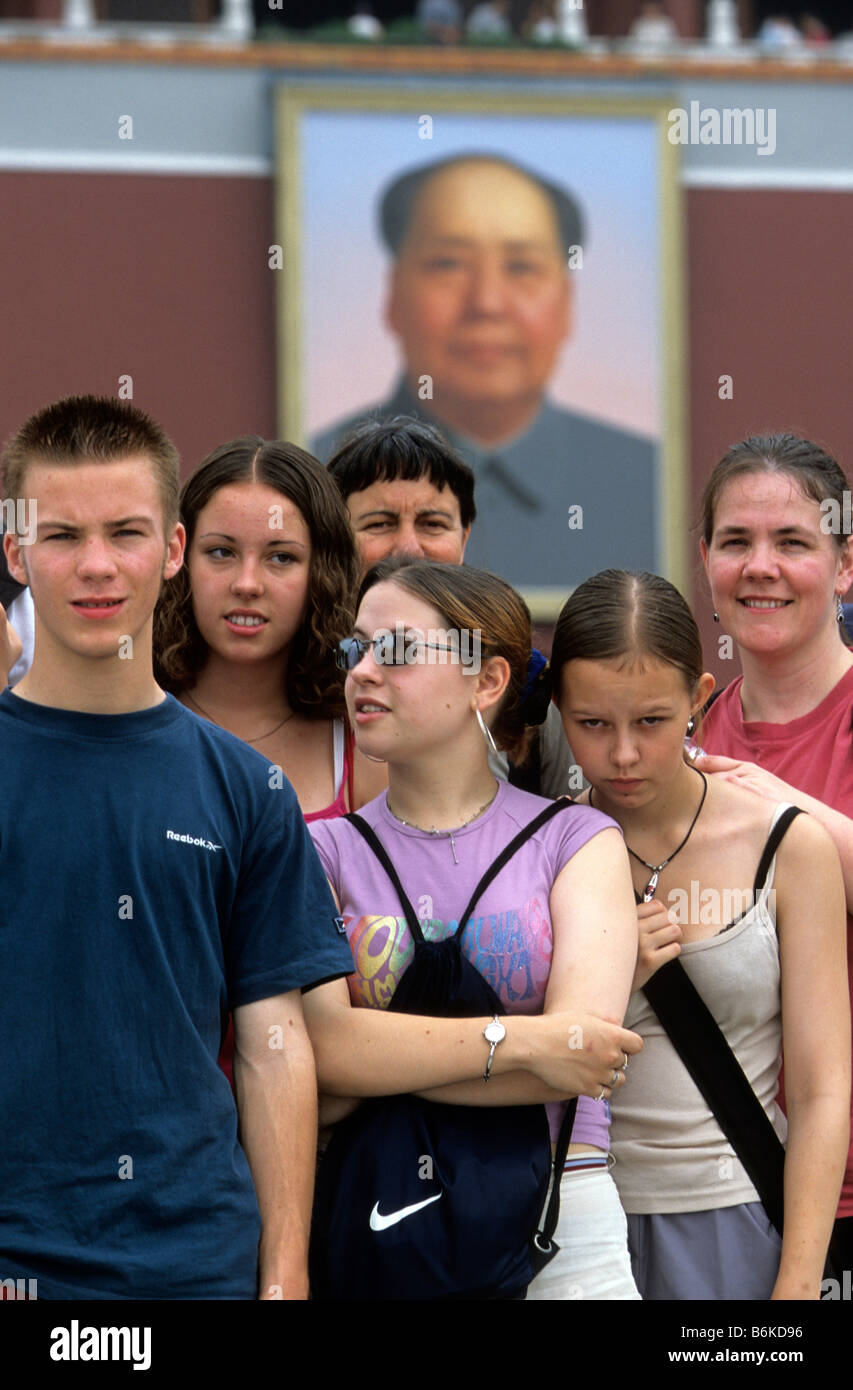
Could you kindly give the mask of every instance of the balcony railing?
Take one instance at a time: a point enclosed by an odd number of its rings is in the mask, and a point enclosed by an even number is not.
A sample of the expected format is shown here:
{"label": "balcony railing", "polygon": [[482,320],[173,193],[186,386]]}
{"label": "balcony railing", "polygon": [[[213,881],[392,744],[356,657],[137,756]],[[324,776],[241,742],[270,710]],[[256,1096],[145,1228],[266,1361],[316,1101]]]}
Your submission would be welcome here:
{"label": "balcony railing", "polygon": [[[199,0],[184,7],[203,16],[194,22],[158,18],[127,20],[101,16],[106,6],[93,0],[62,0],[60,19],[0,19],[0,45],[19,39],[61,44],[106,45],[127,41],[165,49],[174,45],[245,46],[255,39],[298,40],[302,43],[353,43],[365,48],[424,42],[414,21],[396,21],[387,31],[359,29],[357,21],[334,21],[314,30],[295,34],[280,26],[263,27],[256,36],[252,0],[221,0],[219,15],[204,21],[203,15],[212,8],[210,0]],[[467,51],[512,50],[528,53],[555,48],[595,57],[626,57],[641,64],[666,62],[755,64],[769,59],[796,67],[830,64],[853,65],[853,33],[818,47],[792,37],[783,42],[763,36],[744,38],[738,32],[736,0],[705,0],[705,36],[687,39],[675,35],[608,37],[589,35],[583,0],[557,0],[555,34],[541,43],[512,38],[495,44],[465,41],[453,46]]]}
{"label": "balcony railing", "polygon": [[251,0],[222,0],[220,16],[205,22],[99,19],[95,0],[63,0],[60,19],[0,19],[0,39],[33,38],[65,43],[107,44],[127,40],[166,45],[183,42],[192,43],[238,45],[249,42],[254,36],[254,20]]}

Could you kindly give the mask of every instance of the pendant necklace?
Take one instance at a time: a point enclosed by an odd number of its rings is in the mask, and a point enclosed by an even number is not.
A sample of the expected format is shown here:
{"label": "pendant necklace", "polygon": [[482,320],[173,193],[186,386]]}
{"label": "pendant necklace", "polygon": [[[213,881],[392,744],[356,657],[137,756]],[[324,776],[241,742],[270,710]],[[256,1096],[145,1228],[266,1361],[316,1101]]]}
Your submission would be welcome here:
{"label": "pendant necklace", "polygon": [[[643,903],[649,902],[653,899],[661,873],[686,844],[690,837],[703,807],[707,793],[708,785],[706,776],[698,769],[693,768],[702,779],[703,787],[699,805],[693,817],[686,834],[680,843],[662,863],[655,865],[647,862],[626,843],[626,848],[631,855],[646,868],[650,871],[651,877],[643,890],[642,899]],[[589,798],[589,806],[593,805],[591,787]]]}
{"label": "pendant necklace", "polygon": [[439,830],[433,826],[428,830],[404,819],[396,814],[391,807],[386,796],[386,805],[392,816],[401,824],[410,828],[417,829],[434,837],[448,837],[450,841],[454,864],[458,865],[459,861],[456,855],[454,835],[460,830],[472,822],[485,812],[496,798],[499,788],[497,783],[495,790],[487,801],[473,815],[451,830]]}
{"label": "pendant necklace", "polygon": [[[276,726],[265,734],[252,739],[245,738],[241,740],[249,744],[254,744],[263,741],[275,733],[294,716],[295,711],[291,710]],[[204,717],[218,727],[225,728],[216,719],[201,707],[188,690],[184,692],[186,697]]]}

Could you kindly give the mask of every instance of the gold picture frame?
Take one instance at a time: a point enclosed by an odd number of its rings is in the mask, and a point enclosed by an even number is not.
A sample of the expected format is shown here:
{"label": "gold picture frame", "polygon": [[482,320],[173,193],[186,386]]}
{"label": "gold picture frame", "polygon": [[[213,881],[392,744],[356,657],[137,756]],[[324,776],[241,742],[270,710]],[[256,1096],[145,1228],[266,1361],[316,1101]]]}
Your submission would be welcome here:
{"label": "gold picture frame", "polygon": [[[640,131],[656,178],[647,180],[644,205],[654,207],[656,265],[649,272],[649,284],[654,284],[654,323],[649,325],[658,402],[655,417],[653,491],[656,501],[649,562],[625,566],[653,568],[671,580],[690,599],[685,389],[687,368],[684,293],[684,254],[678,148],[667,137],[672,100],[659,96],[630,99],[528,94],[504,83],[473,92],[419,81],[417,88],[395,82],[383,88],[352,83],[289,82],[278,87],[276,103],[276,239],[280,252],[280,268],[275,276],[278,350],[278,422],[282,436],[307,444],[304,398],[307,367],[305,344],[306,319],[317,313],[317,305],[305,303],[305,208],[315,171],[303,150],[312,119],[321,116],[335,126],[340,168],[348,162],[347,122],[357,115],[388,123],[391,117],[471,120],[470,149],[477,149],[490,122],[512,120],[521,131],[525,122],[560,122],[559,129],[583,135],[585,122],[613,124],[614,142]],[[529,582],[508,574],[525,596],[537,621],[552,621],[574,584]],[[606,507],[629,537],[632,517],[624,515],[601,477],[602,534]],[[341,252],[353,257],[346,206],[338,204],[329,220],[337,226]],[[330,332],[350,334],[354,351],[358,348],[355,326],[335,324],[330,313]],[[333,169],[325,174],[330,198],[336,181]],[[398,167],[418,162],[404,157]]]}

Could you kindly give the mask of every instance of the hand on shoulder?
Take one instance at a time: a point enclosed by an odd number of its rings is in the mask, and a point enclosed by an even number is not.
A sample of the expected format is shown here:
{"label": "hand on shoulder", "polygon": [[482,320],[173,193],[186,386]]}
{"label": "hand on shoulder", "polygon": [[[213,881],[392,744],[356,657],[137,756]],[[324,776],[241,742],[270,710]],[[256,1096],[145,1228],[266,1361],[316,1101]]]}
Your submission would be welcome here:
{"label": "hand on shoulder", "polygon": [[728,782],[757,795],[776,802],[787,800],[795,801],[796,791],[781,779],[754,763],[725,757],[720,755],[702,754],[696,758],[694,765],[697,769],[712,778],[723,782]]}

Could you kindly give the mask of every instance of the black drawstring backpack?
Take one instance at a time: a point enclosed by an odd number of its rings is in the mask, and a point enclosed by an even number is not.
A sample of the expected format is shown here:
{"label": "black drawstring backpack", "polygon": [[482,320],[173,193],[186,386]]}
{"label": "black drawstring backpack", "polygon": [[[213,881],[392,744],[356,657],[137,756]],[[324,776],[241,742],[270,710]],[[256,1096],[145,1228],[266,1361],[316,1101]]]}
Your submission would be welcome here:
{"label": "black drawstring backpack", "polygon": [[[337,1126],[319,1168],[310,1251],[311,1295],[318,1300],[521,1299],[530,1280],[558,1252],[552,1238],[559,1214],[559,1186],[577,1100],[569,1101],[554,1162],[555,1182],[544,1227],[537,1231],[552,1167],[549,1128],[544,1105],[476,1106],[442,1104],[406,1094],[369,1099]],[[427,941],[391,861],[371,827],[354,813],[347,816],[376,854],[395,886],[415,945],[415,956],[399,983],[389,1006],[392,1010],[435,1017],[474,1017],[506,1013],[498,995],[461,952],[461,937],[478,899],[515,852],[552,816],[574,804],[564,799],[550,804],[505,847],[480,880],[453,936],[439,942]]]}

